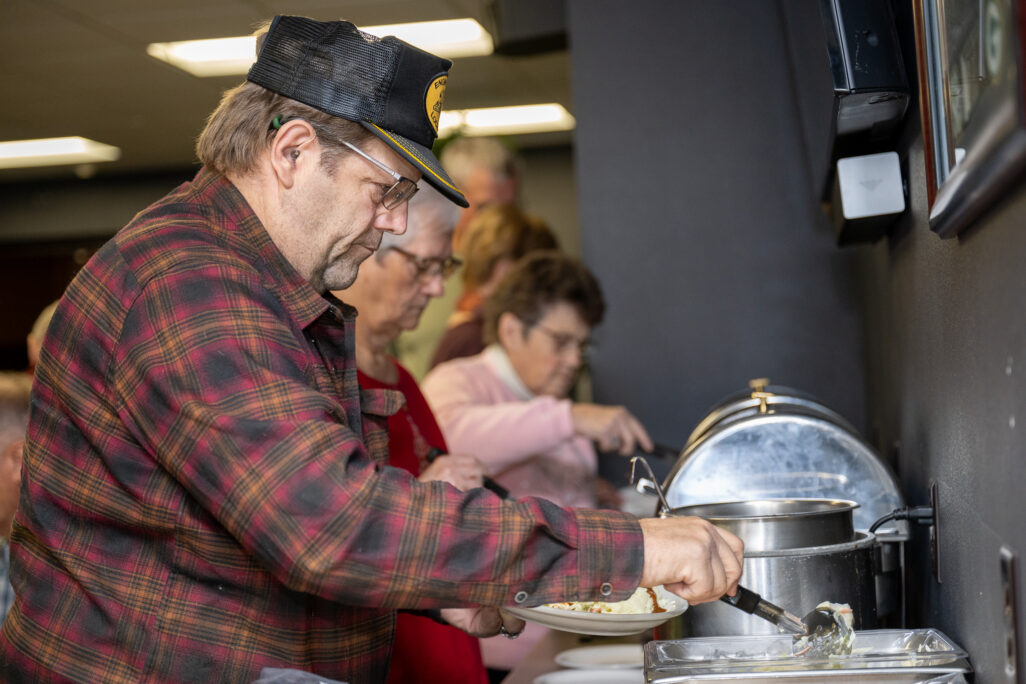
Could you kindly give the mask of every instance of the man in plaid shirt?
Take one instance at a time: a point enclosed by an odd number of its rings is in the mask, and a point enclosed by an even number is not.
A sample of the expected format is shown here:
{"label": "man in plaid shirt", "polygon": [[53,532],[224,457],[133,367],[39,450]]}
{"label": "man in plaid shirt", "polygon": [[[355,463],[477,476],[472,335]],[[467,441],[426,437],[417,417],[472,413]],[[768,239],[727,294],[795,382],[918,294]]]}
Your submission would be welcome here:
{"label": "man in plaid shirt", "polygon": [[523,627],[496,607],[568,600],[623,600],[638,586],[663,584],[694,602],[712,600],[736,587],[742,557],[740,540],[697,519],[642,520],[619,512],[563,509],[541,499],[505,502],[484,488],[463,492],[441,482],[419,484],[404,471],[386,466],[386,418],[400,407],[396,392],[359,390],[353,336],[355,311],[330,294],[353,283],[359,264],[376,250],[383,231],[404,231],[407,201],[422,178],[458,204],[466,202],[431,154],[449,63],[392,38],[376,39],[348,24],[277,16],[264,38],[246,83],[227,93],[197,143],[203,166],[197,176],[142,212],[94,256],[69,287],[57,308],[37,367],[20,505],[10,548],[16,600],[0,634],[0,679],[6,682],[253,682],[265,668],[294,668],[353,683],[384,681],[396,609],[428,611],[481,637]]}

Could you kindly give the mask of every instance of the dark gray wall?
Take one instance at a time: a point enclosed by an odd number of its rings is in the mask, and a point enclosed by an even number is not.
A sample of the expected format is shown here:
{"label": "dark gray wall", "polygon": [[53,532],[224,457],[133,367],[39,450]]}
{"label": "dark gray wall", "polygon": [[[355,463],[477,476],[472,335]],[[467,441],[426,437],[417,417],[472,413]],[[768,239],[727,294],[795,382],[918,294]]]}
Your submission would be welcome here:
{"label": "dark gray wall", "polygon": [[898,237],[882,242],[862,255],[859,271],[866,300],[866,325],[872,333],[868,356],[871,404],[869,417],[886,444],[896,444],[896,467],[908,499],[917,504],[927,502],[929,481],[938,482],[940,585],[932,577],[926,533],[918,532],[908,554],[910,612],[918,624],[939,627],[970,651],[981,683],[1002,681],[1004,642],[998,549],[1007,544],[1019,557],[1019,630],[1026,605],[1022,566],[1026,545],[1023,504],[1026,487],[1026,455],[1021,434],[1026,414],[1026,308],[1023,303],[1026,250],[1026,194],[1020,189],[961,239],[941,241],[928,229],[921,137],[907,146],[911,202],[910,214],[897,229]]}
{"label": "dark gray wall", "polygon": [[[593,373],[596,398],[625,404],[641,417],[657,440],[680,445],[711,406],[758,376],[809,392],[861,427],[864,415],[860,330],[852,254],[835,249],[832,232],[817,202],[822,152],[829,130],[831,87],[816,2],[801,3],[805,12],[783,12],[775,2],[686,2],[579,0],[568,3],[577,132],[576,145],[582,254],[601,279],[609,303],[607,319],[599,333]],[[790,63],[804,52],[788,46],[788,27],[804,18],[817,30],[806,36],[822,49],[822,58],[795,72]],[[797,98],[799,89],[814,97]]]}
{"label": "dark gray wall", "polygon": [[[610,297],[610,310],[593,375],[598,397],[628,403],[664,441],[683,437],[710,402],[758,373],[811,392],[856,423],[895,466],[907,500],[925,504],[931,480],[939,489],[940,584],[933,579],[926,528],[914,528],[906,559],[910,626],[936,626],[969,650],[980,683],[1006,682],[999,549],[1004,544],[1017,555],[1019,651],[1026,600],[1022,566],[1026,540],[1022,501],[1026,483],[1026,457],[1020,433],[1026,423],[1026,190],[1021,185],[957,240],[940,240],[928,228],[919,112],[911,110],[895,146],[907,167],[910,208],[888,238],[870,246],[838,249],[816,213],[820,106],[806,89],[817,77],[801,56],[813,53],[791,42],[810,2],[605,0],[571,0],[569,6],[576,106],[582,252],[599,273]],[[898,22],[907,64],[913,66],[909,10],[898,1]]]}
{"label": "dark gray wall", "polygon": [[[939,585],[933,578],[926,535],[918,535],[908,554],[910,609],[920,624],[940,627],[969,650],[977,670],[977,683],[1004,682],[1005,640],[999,556],[1002,545],[1017,554],[1019,681],[1023,681],[1023,618],[1026,605],[1023,564],[1026,542],[1023,504],[1026,487],[1026,451],[1021,434],[1026,414],[1026,286],[1026,190],[1021,181],[957,239],[942,240],[929,230],[922,137],[918,109],[906,116],[905,129],[896,147],[907,169],[910,207],[885,241],[860,252],[858,270],[868,336],[867,363],[870,408],[868,419],[885,444],[894,444],[895,465],[910,501],[926,502],[930,482],[935,480],[939,494]],[[910,7],[895,4],[907,63],[914,63]]]}

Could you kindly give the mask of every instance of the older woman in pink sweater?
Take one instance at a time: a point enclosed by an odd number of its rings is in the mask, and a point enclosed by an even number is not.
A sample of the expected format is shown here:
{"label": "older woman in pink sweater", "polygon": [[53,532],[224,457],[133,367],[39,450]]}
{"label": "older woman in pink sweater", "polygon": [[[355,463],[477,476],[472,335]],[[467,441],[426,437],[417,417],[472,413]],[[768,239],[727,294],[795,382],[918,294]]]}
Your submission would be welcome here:
{"label": "older woman in pink sweater", "polygon": [[[440,425],[449,447],[455,452],[475,454],[483,463],[487,473],[517,497],[540,496],[569,507],[594,507],[599,503],[596,447],[629,455],[638,449],[651,450],[651,439],[642,425],[624,407],[572,402],[568,396],[583,362],[592,328],[601,323],[605,304],[597,280],[580,261],[558,252],[545,251],[526,257],[511,270],[486,303],[485,333],[489,346],[479,355],[445,362],[429,372],[421,387]],[[493,639],[482,643],[486,665],[493,669],[509,669],[545,631],[531,624],[519,641],[498,643]]]}

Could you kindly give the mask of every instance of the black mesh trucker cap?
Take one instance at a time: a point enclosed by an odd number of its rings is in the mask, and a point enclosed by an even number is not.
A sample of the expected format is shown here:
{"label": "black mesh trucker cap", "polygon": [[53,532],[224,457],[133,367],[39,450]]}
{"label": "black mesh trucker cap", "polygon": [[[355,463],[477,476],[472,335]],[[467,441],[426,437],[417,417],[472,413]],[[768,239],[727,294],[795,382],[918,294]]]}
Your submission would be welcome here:
{"label": "black mesh trucker cap", "polygon": [[392,36],[381,38],[359,31],[353,24],[343,21],[323,22],[301,17],[279,15],[274,18],[246,80],[332,115],[360,123],[421,171],[425,180],[458,205],[468,207],[467,200],[446,173],[431,150],[436,137],[450,61],[421,50]]}

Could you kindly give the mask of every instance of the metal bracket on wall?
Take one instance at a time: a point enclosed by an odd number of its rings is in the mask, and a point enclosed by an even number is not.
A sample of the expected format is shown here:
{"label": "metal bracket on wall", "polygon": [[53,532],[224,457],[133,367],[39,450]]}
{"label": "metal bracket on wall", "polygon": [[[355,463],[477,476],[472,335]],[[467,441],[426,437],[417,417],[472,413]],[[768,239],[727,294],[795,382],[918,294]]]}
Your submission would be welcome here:
{"label": "metal bracket on wall", "polygon": [[1018,657],[1017,603],[1015,554],[1008,547],[1002,546],[1000,550],[1000,561],[1001,583],[1003,595],[1003,609],[1005,644],[1005,665],[1004,669],[1006,680],[1010,684],[1020,684]]}
{"label": "metal bracket on wall", "polygon": [[933,523],[929,529],[930,554],[932,571],[933,577],[937,583],[941,583],[940,568],[939,539],[939,533],[940,513],[937,482],[932,479],[929,482],[929,489],[930,505],[933,510]]}

